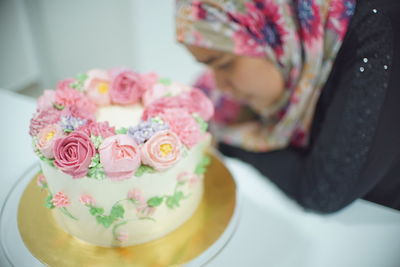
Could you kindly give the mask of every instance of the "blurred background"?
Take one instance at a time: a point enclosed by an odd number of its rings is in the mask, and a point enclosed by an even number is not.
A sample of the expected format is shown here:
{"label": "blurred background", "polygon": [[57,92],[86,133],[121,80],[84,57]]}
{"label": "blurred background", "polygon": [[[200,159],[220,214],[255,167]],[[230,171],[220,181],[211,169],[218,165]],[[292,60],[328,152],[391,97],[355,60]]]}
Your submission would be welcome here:
{"label": "blurred background", "polygon": [[174,0],[67,0],[0,0],[0,89],[10,90],[30,96],[35,97],[39,96],[43,89],[54,88],[57,81],[66,78],[71,77],[95,67],[100,68],[127,67],[140,72],[154,71],[165,77],[184,83],[191,83],[202,68],[175,39]]}

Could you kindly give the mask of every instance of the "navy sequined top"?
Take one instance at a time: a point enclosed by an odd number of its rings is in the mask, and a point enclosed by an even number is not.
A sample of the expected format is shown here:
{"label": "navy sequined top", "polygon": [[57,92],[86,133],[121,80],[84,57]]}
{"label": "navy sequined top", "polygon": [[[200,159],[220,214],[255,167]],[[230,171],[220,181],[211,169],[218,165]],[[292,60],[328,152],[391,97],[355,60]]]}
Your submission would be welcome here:
{"label": "navy sequined top", "polygon": [[356,10],[328,80],[323,89],[317,105],[315,116],[312,124],[310,145],[305,149],[290,147],[278,151],[262,153],[249,152],[224,144],[220,144],[220,150],[226,155],[236,157],[251,164],[272,181],[289,196],[306,209],[322,213],[334,212],[346,206],[358,198],[363,198],[367,200],[400,210],[400,0],[359,0],[357,4]]}

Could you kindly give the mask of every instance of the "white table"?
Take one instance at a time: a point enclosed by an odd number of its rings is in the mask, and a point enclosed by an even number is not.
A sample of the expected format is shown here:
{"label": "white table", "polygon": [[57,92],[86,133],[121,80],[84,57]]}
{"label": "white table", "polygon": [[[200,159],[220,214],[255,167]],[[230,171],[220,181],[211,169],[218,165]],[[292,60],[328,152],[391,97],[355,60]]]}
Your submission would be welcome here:
{"label": "white table", "polygon": [[[400,212],[362,200],[358,200],[344,210],[329,216],[323,216],[305,212],[281,193],[275,186],[262,177],[250,166],[236,160],[225,158],[226,163],[238,183],[241,201],[240,219],[237,230],[228,244],[207,266],[255,266],[304,267],[348,267],[396,267],[400,266]],[[0,89],[0,158],[2,174],[0,180],[0,207],[12,185],[26,168],[38,161],[31,148],[31,139],[28,134],[29,119],[34,111],[35,105],[32,99],[25,97]],[[37,261],[32,257],[26,257],[27,266],[39,266]],[[3,255],[0,255],[0,266],[7,266]]]}

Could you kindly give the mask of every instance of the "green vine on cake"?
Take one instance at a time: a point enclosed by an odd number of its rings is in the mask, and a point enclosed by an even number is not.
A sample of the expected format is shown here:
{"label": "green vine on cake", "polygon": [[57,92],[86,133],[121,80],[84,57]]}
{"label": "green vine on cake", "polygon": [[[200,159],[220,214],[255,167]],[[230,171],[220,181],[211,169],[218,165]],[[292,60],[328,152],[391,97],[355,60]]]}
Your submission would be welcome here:
{"label": "green vine on cake", "polygon": [[203,157],[197,165],[195,169],[195,174],[201,175],[205,173],[206,172],[208,167],[211,162],[211,158],[208,156],[203,156]]}

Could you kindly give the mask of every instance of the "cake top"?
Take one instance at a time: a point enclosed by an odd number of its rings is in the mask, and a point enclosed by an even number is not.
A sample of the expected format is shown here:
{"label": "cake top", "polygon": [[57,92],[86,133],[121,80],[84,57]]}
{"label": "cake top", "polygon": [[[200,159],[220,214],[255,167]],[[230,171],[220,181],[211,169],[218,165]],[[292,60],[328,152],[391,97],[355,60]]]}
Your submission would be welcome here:
{"label": "cake top", "polygon": [[75,78],[66,79],[57,83],[56,90],[45,90],[42,96],[38,99],[36,112],[31,120],[29,133],[32,137],[34,150],[41,160],[76,178],[84,178],[122,180],[148,172],[164,171],[172,166],[192,148],[207,136],[207,122],[214,113],[212,102],[198,89],[168,80],[153,73],[142,74],[126,69],[99,70],[95,69],[79,75]]}

